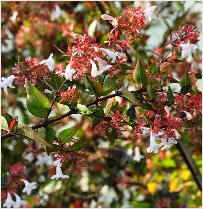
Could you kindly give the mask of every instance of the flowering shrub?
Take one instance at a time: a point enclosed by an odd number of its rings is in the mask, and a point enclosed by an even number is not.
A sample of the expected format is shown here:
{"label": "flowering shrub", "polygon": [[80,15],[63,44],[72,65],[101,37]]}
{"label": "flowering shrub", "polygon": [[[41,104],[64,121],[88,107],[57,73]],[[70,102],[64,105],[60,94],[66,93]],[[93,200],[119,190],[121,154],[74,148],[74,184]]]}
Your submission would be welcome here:
{"label": "flowering shrub", "polygon": [[[12,32],[14,49],[4,46],[3,53],[4,60],[1,80],[2,96],[2,114],[1,119],[2,141],[2,207],[148,207],[197,207],[201,205],[201,176],[197,166],[201,167],[200,150],[201,138],[202,96],[200,87],[201,77],[201,54],[198,45],[200,37],[200,29],[197,24],[198,16],[189,21],[194,12],[184,9],[185,2],[155,2],[151,4],[144,2],[135,3],[131,2],[42,2],[38,5],[33,2],[4,2],[2,6],[3,28],[2,44],[8,43],[8,37]],[[149,46],[150,39],[155,35],[150,29],[161,21],[164,9],[169,18],[176,4],[179,6],[177,10],[179,14],[165,35],[163,43],[156,43],[154,48]],[[193,193],[192,198],[185,199],[187,192]],[[191,150],[187,147],[192,144]]]}

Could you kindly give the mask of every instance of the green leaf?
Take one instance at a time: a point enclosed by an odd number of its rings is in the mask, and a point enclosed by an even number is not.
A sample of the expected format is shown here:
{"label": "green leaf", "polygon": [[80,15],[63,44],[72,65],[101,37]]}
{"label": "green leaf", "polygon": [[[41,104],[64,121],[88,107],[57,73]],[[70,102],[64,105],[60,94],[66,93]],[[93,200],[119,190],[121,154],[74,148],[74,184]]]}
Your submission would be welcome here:
{"label": "green leaf", "polygon": [[181,87],[187,86],[191,86],[192,84],[192,83],[189,76],[188,72],[186,73],[185,74],[183,78],[180,82]]}
{"label": "green leaf", "polygon": [[169,86],[167,94],[167,98],[168,102],[169,105],[173,103],[175,98],[171,89],[170,86]]}
{"label": "green leaf", "polygon": [[92,79],[87,76],[86,75],[85,84],[86,88],[92,93],[99,96],[102,96],[103,90],[103,86],[96,80],[94,80]]}
{"label": "green leaf", "polygon": [[150,100],[154,99],[155,96],[154,91],[154,90],[150,84],[148,84],[147,87],[147,95]]}
{"label": "green leaf", "polygon": [[76,133],[78,129],[77,125],[76,127],[69,128],[64,130],[59,133],[58,137],[64,142],[68,142]]}
{"label": "green leaf", "polygon": [[181,12],[184,12],[184,4],[182,2],[178,2],[178,0],[176,3],[178,7]]}
{"label": "green leaf", "polygon": [[124,64],[120,64],[119,67],[123,70],[128,71],[126,70],[131,70],[132,69],[130,65]]}
{"label": "green leaf", "polygon": [[152,65],[149,70],[150,70],[150,73],[153,74],[157,71],[157,69],[156,65]]}
{"label": "green leaf", "polygon": [[104,82],[103,87],[104,95],[108,94],[114,90],[116,90],[117,86],[115,82],[112,78],[107,78]]}
{"label": "green leaf", "polygon": [[77,104],[77,107],[80,112],[80,113],[84,114],[88,114],[92,113],[89,108],[88,109],[85,105],[79,104]]}
{"label": "green leaf", "polygon": [[56,132],[53,128],[49,127],[48,127],[45,132],[45,136],[48,142],[52,143],[55,139],[56,137]]}
{"label": "green leaf", "polygon": [[72,152],[73,151],[77,151],[81,148],[85,146],[87,143],[87,141],[81,141],[81,140],[77,142],[71,147]]}
{"label": "green leaf", "polygon": [[84,136],[84,132],[81,128],[79,129],[78,129],[75,135],[76,137],[80,138]]}
{"label": "green leaf", "polygon": [[135,68],[133,72],[133,77],[136,82],[140,83],[144,86],[147,86],[147,76],[146,71],[142,65],[141,67],[139,60],[138,60]]}
{"label": "green leaf", "polygon": [[189,76],[188,71],[184,76],[182,80],[180,81],[181,89],[181,93],[186,94],[190,91],[192,84],[192,83]]}
{"label": "green leaf", "polygon": [[3,115],[3,116],[6,120],[8,125],[9,124],[12,122],[13,118],[10,114],[6,113],[4,114]]}
{"label": "green leaf", "polygon": [[43,145],[43,146],[52,147],[51,144],[48,143],[45,139],[42,133],[40,133],[34,130],[30,127],[25,125],[19,125],[17,130],[17,134],[22,134],[23,136],[27,136],[26,137],[36,141],[37,142]]}
{"label": "green leaf", "polygon": [[62,83],[66,80],[64,78],[58,75],[53,72],[51,73],[50,73],[49,77],[50,79],[50,83],[53,89],[54,88],[56,90],[57,90],[61,87]]}
{"label": "green leaf", "polygon": [[47,114],[50,107],[50,104],[48,98],[41,93],[38,89],[31,84],[27,83],[29,84],[26,84],[27,100],[27,107],[30,113],[35,116],[40,117],[46,117]]}
{"label": "green leaf", "polygon": [[1,129],[9,131],[7,130],[9,130],[7,121],[2,115],[1,118]]}
{"label": "green leaf", "polygon": [[137,104],[137,101],[135,97],[131,92],[127,90],[123,90],[122,92],[122,96],[129,100],[130,101],[134,104]]}
{"label": "green leaf", "polygon": [[112,104],[111,102],[110,104],[106,105],[106,107],[102,110],[104,110],[104,114],[107,116],[108,116],[111,110]]}

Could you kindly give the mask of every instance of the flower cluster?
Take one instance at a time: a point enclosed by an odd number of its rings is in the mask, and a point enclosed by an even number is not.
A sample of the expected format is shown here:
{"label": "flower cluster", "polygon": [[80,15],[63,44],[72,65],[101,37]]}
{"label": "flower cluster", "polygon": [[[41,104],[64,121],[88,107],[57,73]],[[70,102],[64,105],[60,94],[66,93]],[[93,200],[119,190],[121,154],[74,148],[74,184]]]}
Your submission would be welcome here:
{"label": "flower cluster", "polygon": [[178,94],[175,99],[175,103],[177,106],[177,110],[179,111],[183,111],[188,112],[194,115],[195,116],[197,114],[201,114],[202,110],[202,95],[200,94],[195,95],[191,94]]}
{"label": "flower cluster", "polygon": [[186,25],[182,26],[176,31],[170,34],[169,38],[170,40],[165,44],[166,46],[170,44],[171,44],[176,47],[181,46],[179,45],[189,43],[193,44],[197,43],[198,39],[200,35],[200,32],[192,25]]}
{"label": "flower cluster", "polygon": [[[10,167],[10,170],[8,175],[7,182],[8,186],[7,186],[6,190],[2,190],[2,198],[5,199],[4,205],[2,206],[6,207],[11,208],[11,207],[18,208],[25,205],[26,203],[26,201],[21,199],[17,194],[18,191],[21,190],[23,184],[24,182],[24,187],[22,191],[24,193],[27,195],[30,195],[32,191],[36,189],[37,187],[37,183],[35,182],[31,182],[31,183],[26,180],[25,170],[25,166],[24,166],[20,163],[16,163]],[[15,202],[12,198],[13,195],[15,198]]]}
{"label": "flower cluster", "polygon": [[122,30],[123,34],[127,34],[133,36],[131,37],[136,37],[145,26],[145,14],[142,10],[141,7],[136,7],[138,8],[132,7],[128,7],[123,11],[123,15],[122,16],[118,18],[118,29]]}
{"label": "flower cluster", "polygon": [[65,153],[63,152],[54,152],[52,157],[60,161],[61,164],[64,164],[68,162],[71,162],[69,167],[68,170],[73,171],[75,172],[80,170],[85,167],[86,167],[86,163],[85,161],[87,157],[87,155],[85,151],[84,150],[80,150],[76,153],[72,152],[74,151],[69,151]]}
{"label": "flower cluster", "polygon": [[71,87],[68,87],[67,91],[63,92],[65,91],[60,92],[60,96],[62,97],[60,101],[61,104],[64,100],[67,101],[71,101],[73,96],[75,93],[76,89],[76,85],[75,85]]}
{"label": "flower cluster", "polygon": [[[25,79],[33,83],[37,83],[40,79],[41,78],[46,77],[49,72],[49,70],[46,66],[42,65],[42,62],[40,65],[40,60],[37,58],[33,58],[29,57],[25,59],[25,62],[20,62],[16,63],[14,68],[12,69],[13,71],[13,75],[15,76],[16,80],[16,82],[21,83],[21,82],[25,82]],[[43,63],[45,63],[44,61]]]}

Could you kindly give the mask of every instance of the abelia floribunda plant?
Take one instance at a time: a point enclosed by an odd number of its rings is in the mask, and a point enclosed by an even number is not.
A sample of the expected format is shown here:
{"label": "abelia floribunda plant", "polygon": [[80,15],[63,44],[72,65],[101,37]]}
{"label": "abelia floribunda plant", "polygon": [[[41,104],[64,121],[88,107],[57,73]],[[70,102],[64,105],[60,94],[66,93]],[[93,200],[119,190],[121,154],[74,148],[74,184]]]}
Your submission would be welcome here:
{"label": "abelia floribunda plant", "polygon": [[[58,51],[52,51],[44,55],[26,58],[15,63],[10,74],[6,74],[1,80],[2,95],[7,99],[13,92],[20,92],[21,97],[27,96],[22,107],[26,118],[25,122],[8,114],[3,114],[2,121],[2,134],[3,143],[9,138],[23,141],[25,148],[21,156],[22,162],[11,165],[9,171],[6,175],[6,186],[3,190],[3,207],[21,207],[27,204],[26,198],[31,195],[48,179],[55,184],[61,181],[65,184],[71,182],[74,175],[79,176],[82,169],[88,169],[90,164],[98,172],[102,171],[103,162],[98,163],[101,156],[107,156],[107,161],[114,162],[113,151],[122,158],[120,167],[124,167],[129,160],[141,165],[146,158],[164,153],[171,149],[180,146],[186,134],[194,129],[199,131],[201,122],[202,96],[196,83],[201,76],[199,72],[191,69],[197,67],[199,51],[197,45],[200,33],[193,25],[181,25],[178,30],[171,31],[164,43],[155,50],[148,50],[147,41],[149,37],[146,32],[150,25],[159,20],[158,7],[153,4],[146,7],[136,6],[128,6],[117,16],[107,12],[101,15],[98,19],[101,25],[108,24],[110,28],[103,39],[96,32],[94,37],[88,34],[86,29],[79,34],[75,31],[71,33],[72,39],[65,42],[59,35],[59,40],[66,45],[65,49],[55,46]],[[124,192],[122,186],[115,189],[104,183],[98,192],[100,196],[97,201],[91,200],[91,205],[101,206],[108,206],[119,200],[116,190],[121,190],[124,194],[123,205],[128,206],[129,195]],[[52,7],[50,20],[60,25],[60,20],[66,17],[64,10],[57,4]],[[86,185],[82,187],[84,191],[89,189],[86,173],[81,181]],[[119,178],[113,183],[128,182],[128,178],[122,177],[122,172]],[[15,22],[20,18],[18,13],[12,13],[11,21]],[[91,159],[94,152],[99,156],[93,163]],[[80,201],[76,201],[75,205],[80,206]],[[173,88],[175,83],[179,88]],[[116,169],[116,165],[110,166]],[[181,68],[181,73],[177,70]],[[130,169],[125,169],[130,173]]]}

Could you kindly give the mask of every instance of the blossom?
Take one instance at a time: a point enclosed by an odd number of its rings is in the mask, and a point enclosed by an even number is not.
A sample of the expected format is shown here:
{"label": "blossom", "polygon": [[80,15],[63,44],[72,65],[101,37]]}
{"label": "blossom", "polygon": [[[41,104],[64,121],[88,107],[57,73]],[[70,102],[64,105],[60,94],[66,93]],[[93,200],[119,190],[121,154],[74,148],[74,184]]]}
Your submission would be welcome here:
{"label": "blossom", "polygon": [[151,131],[150,134],[150,144],[148,148],[147,149],[147,153],[151,153],[152,152],[157,153],[158,152],[158,148],[160,148],[161,144],[157,144],[156,142],[157,138],[157,134],[156,134]]}
{"label": "blossom", "polygon": [[191,56],[193,52],[197,49],[197,46],[193,44],[188,43],[186,44],[180,44],[180,46],[182,50],[182,55],[181,53],[182,57],[182,58],[189,57]]}
{"label": "blossom", "polygon": [[12,177],[19,177],[23,178],[25,175],[25,169],[23,165],[19,162],[17,163],[16,163],[10,167],[10,168],[9,172]]}
{"label": "blossom", "polygon": [[36,165],[40,166],[45,165],[50,165],[52,162],[52,157],[47,155],[46,153],[42,153],[37,156],[37,160]]}
{"label": "blossom", "polygon": [[193,116],[188,112],[187,111],[183,111],[186,115],[187,120],[192,120]]}
{"label": "blossom", "polygon": [[102,59],[98,58],[96,59],[98,64],[98,69],[97,66],[91,59],[90,61],[92,66],[91,71],[91,76],[94,78],[100,75],[104,72],[108,70],[112,67],[112,65],[108,65],[106,61]]}
{"label": "blossom", "polygon": [[64,101],[65,100],[70,101],[72,98],[76,90],[76,85],[74,85],[71,87],[69,86],[66,92],[61,92],[60,95],[62,97],[60,101],[60,103]]}
{"label": "blossom", "polygon": [[21,199],[17,194],[14,194],[16,198],[16,201],[14,202],[14,206],[12,207],[16,208],[20,208],[27,203],[26,202],[26,201]]}
{"label": "blossom", "polygon": [[132,38],[137,36],[140,33],[141,29],[145,27],[145,15],[143,11],[142,12],[141,7],[136,7],[138,8],[132,7],[126,7],[128,8],[124,9],[123,14],[122,16],[118,18],[118,26],[121,31],[125,34],[127,34],[131,36]]}
{"label": "blossom", "polygon": [[52,11],[51,16],[51,20],[53,21],[57,19],[61,16],[62,12],[59,6],[57,5],[56,4],[55,9],[56,10]]}
{"label": "blossom", "polygon": [[40,79],[48,76],[49,70],[46,66],[46,65],[41,66],[40,64],[39,66],[40,60],[39,58],[35,58],[27,57],[24,62],[18,62],[14,64],[16,65],[12,68],[13,72],[13,75],[15,75],[16,81],[17,82],[21,83],[22,81],[24,84],[25,80],[27,80],[31,82],[31,83],[36,84]]}
{"label": "blossom", "polygon": [[100,191],[100,195],[98,199],[98,202],[101,203],[107,203],[109,206],[114,200],[117,201],[118,199],[118,197],[114,189],[113,188],[109,188],[109,186],[108,185],[104,185],[101,189]]}
{"label": "blossom", "polygon": [[54,65],[53,54],[52,52],[46,60],[42,60],[39,64],[42,65],[45,64],[43,65],[47,65],[48,69],[51,71],[55,70],[54,69]]}
{"label": "blossom", "polygon": [[56,174],[51,177],[51,179],[55,179],[58,180],[60,178],[65,179],[70,177],[68,175],[64,175],[62,172],[61,168],[62,164],[61,164],[60,160],[57,160],[53,162],[53,165],[56,166]]}
{"label": "blossom", "polygon": [[6,78],[2,77],[1,80],[1,88],[3,88],[3,90],[7,95],[8,93],[7,88],[10,87],[11,88],[15,88],[12,84],[15,78],[15,77],[16,76],[12,75]]}
{"label": "blossom", "polygon": [[150,128],[146,127],[145,128],[144,126],[140,128],[142,133],[144,136],[148,134],[149,134],[150,130]]}
{"label": "blossom", "polygon": [[104,48],[100,48],[100,50],[106,53],[108,57],[112,58],[111,59],[111,63],[115,63],[117,57],[120,58],[124,57],[125,55],[125,53],[119,52],[115,51],[117,52],[112,52],[111,50]]}
{"label": "blossom", "polygon": [[18,12],[16,11],[15,10],[10,18],[11,21],[14,22],[15,22],[18,15]]}
{"label": "blossom", "polygon": [[22,181],[24,182],[25,186],[23,190],[23,193],[27,193],[27,195],[30,195],[32,191],[33,190],[37,188],[37,183],[35,182],[31,182],[31,183],[24,179]]}
{"label": "blossom", "polygon": [[90,61],[92,66],[91,71],[91,76],[94,78],[98,76],[99,74],[99,72],[95,63],[95,61],[94,63],[91,59]]}
{"label": "blossom", "polygon": [[12,200],[10,193],[9,194],[8,192],[7,197],[3,205],[3,207],[5,207],[9,208],[14,207],[15,202]]}
{"label": "blossom", "polygon": [[71,68],[72,63],[70,63],[66,66],[65,71],[65,73],[64,74],[66,79],[72,81],[73,77],[73,76],[76,72],[75,69]]}
{"label": "blossom", "polygon": [[167,115],[168,118],[170,116],[170,112],[172,108],[167,106],[165,106],[164,109],[166,111]]}
{"label": "blossom", "polygon": [[181,137],[181,136],[177,130],[175,129],[173,129],[173,131],[175,134],[175,138],[178,139]]}
{"label": "blossom", "polygon": [[147,7],[144,11],[145,17],[148,18],[149,21],[153,20],[151,19],[156,19],[156,14],[155,16],[154,11],[156,7],[157,6],[153,6],[147,5]]}
{"label": "blossom", "polygon": [[162,140],[162,143],[161,141],[160,146],[162,146],[161,150],[162,148],[162,150],[170,148],[172,144],[177,144],[177,140],[176,140],[173,138],[168,138],[164,137]]}
{"label": "blossom", "polygon": [[84,192],[87,192],[89,189],[89,179],[88,172],[87,171],[83,171],[81,174],[81,178],[79,182],[81,190]]}
{"label": "blossom", "polygon": [[139,147],[135,147],[135,155],[133,156],[133,160],[137,162],[140,162],[142,158],[145,158],[143,157],[145,156],[141,155]]}
{"label": "blossom", "polygon": [[33,153],[27,153],[29,154],[25,155],[24,159],[25,159],[30,162],[32,162],[34,158]]}
{"label": "blossom", "polygon": [[96,208],[97,206],[97,202],[93,199],[92,199],[89,206],[91,208]]}
{"label": "blossom", "polygon": [[192,25],[183,25],[185,26],[181,26],[177,31],[173,31],[170,35],[169,37],[169,41],[165,44],[166,46],[170,44],[177,47],[178,46],[180,46],[180,44],[185,44],[189,42],[193,44],[195,44],[197,42],[200,35],[200,32]]}
{"label": "blossom", "polygon": [[118,24],[118,22],[116,18],[114,18],[111,16],[107,14],[102,14],[101,17],[103,20],[108,20],[115,28]]}

